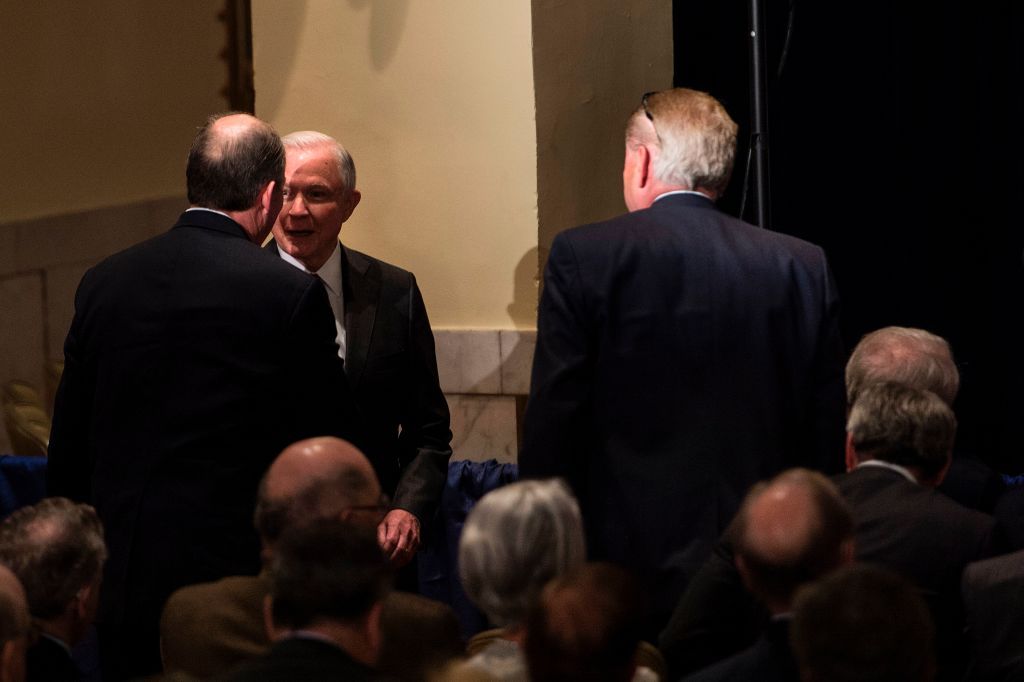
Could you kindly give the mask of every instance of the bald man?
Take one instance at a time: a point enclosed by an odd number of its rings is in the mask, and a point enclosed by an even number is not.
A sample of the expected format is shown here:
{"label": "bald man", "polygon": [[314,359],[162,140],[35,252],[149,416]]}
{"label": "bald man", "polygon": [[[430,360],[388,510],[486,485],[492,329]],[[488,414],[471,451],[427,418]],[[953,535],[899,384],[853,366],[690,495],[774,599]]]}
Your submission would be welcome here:
{"label": "bald man", "polygon": [[798,588],[853,560],[853,520],[836,487],[821,474],[802,469],[794,469],[784,472],[766,484],[757,485],[748,495],[739,513],[734,531],[736,538],[736,564],[745,585],[771,612],[772,618],[759,640],[750,648],[688,678],[698,682],[725,680],[756,679],[767,681],[798,680],[797,668],[787,642],[793,599]]}
{"label": "bald man", "polygon": [[[324,437],[300,441],[286,448],[275,460],[260,483],[254,521],[262,543],[265,566],[273,559],[277,542],[285,531],[324,519],[339,519],[374,529],[387,511],[372,464],[351,444],[338,438]],[[270,581],[265,572],[257,576],[237,576],[181,589],[169,598],[161,623],[162,647],[166,671],[181,671],[202,678],[221,674],[236,664],[266,653],[272,645],[263,624],[263,601],[270,589]],[[384,620],[409,628],[405,615],[415,612],[415,621],[422,624],[417,637],[427,641],[416,646],[421,656],[453,656],[459,647],[458,626],[450,609],[419,596],[395,593],[386,598]]]}
{"label": "bald man", "polygon": [[0,564],[0,682],[24,682],[26,675],[26,666],[25,662],[28,639],[31,625],[26,595],[19,581],[12,571]]}
{"label": "bald man", "polygon": [[259,571],[259,541],[250,524],[259,479],[278,452],[300,438],[328,434],[352,437],[358,420],[335,342],[334,319],[322,284],[260,249],[281,208],[285,157],[281,140],[269,125],[251,116],[237,114],[213,117],[195,137],[185,170],[190,207],[168,232],[108,258],[85,274],[76,295],[75,315],[65,345],[65,369],[56,400],[47,471],[49,494],[92,504],[102,520],[109,549],[98,618],[104,679],[138,678],[160,671],[158,621],[165,599],[180,586]]}

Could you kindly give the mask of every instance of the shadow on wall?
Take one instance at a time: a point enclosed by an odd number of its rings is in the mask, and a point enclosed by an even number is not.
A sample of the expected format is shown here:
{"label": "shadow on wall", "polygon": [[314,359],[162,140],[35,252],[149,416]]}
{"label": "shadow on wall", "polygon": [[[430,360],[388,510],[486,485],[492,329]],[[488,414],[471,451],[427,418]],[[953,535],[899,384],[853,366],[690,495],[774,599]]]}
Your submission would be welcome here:
{"label": "shadow on wall", "polygon": [[355,10],[362,11],[368,8],[371,14],[369,27],[370,39],[371,60],[375,69],[380,71],[389,66],[396,53],[402,37],[408,16],[409,0],[390,0],[383,2],[368,0],[350,0],[350,4]]}

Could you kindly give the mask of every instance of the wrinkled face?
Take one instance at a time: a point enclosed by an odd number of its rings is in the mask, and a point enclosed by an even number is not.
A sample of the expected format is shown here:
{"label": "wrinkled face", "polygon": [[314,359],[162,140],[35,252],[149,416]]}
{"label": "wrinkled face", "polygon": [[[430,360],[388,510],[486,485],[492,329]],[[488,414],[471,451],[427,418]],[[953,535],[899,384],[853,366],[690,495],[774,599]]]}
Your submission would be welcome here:
{"label": "wrinkled face", "polygon": [[344,187],[333,150],[328,145],[306,150],[287,148],[283,207],[273,228],[274,239],[280,249],[297,259],[311,271],[319,269],[328,259],[337,245],[342,223],[349,218],[358,199]]}

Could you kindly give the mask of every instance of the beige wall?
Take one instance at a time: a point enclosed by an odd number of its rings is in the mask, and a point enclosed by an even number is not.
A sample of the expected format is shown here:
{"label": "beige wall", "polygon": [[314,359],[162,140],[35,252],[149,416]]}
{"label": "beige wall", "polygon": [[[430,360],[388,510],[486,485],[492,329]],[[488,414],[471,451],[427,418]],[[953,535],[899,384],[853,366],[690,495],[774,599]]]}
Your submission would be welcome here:
{"label": "beige wall", "polygon": [[315,128],[339,138],[355,157],[363,200],[341,235],[346,244],[416,272],[435,328],[529,328],[534,324],[537,223],[536,163],[530,3],[500,0],[347,0],[253,0],[253,36],[257,114],[271,121],[282,133]]}
{"label": "beige wall", "polygon": [[673,75],[672,0],[588,0],[584,2],[565,2],[561,0],[533,0],[534,74],[537,108],[537,126],[539,215],[538,236],[541,264],[556,233],[567,228],[604,219],[626,212],[622,196],[621,174],[624,150],[624,124],[629,113],[638,106],[643,92],[671,88]]}
{"label": "beige wall", "polygon": [[0,143],[5,160],[0,166],[0,223],[183,194],[185,156],[195,129],[208,114],[226,108],[226,100],[218,93],[227,80],[227,69],[218,54],[225,44],[225,29],[216,19],[221,3],[204,0],[176,0],[172,2],[125,2],[121,0],[90,0],[86,2],[63,1],[51,2],[0,2],[0,26],[4,26],[0,49]]}

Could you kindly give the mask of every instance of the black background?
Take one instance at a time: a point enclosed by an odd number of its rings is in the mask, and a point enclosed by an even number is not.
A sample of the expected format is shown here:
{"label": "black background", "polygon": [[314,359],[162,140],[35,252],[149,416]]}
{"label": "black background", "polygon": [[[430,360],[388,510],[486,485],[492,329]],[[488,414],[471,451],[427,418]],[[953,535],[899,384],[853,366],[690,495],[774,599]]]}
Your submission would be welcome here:
{"label": "black background", "polygon": [[[1024,68],[1024,3],[1014,0],[963,2],[823,2],[819,0],[762,0],[766,13],[772,229],[805,238],[826,248],[843,303],[842,326],[848,349],[867,331],[891,324],[923,327],[950,340],[962,372],[962,389],[956,407],[961,426],[957,450],[976,454],[1004,473],[1024,472],[1024,324],[1024,231],[1020,214]],[[723,102],[741,127],[733,183],[719,205],[729,213],[738,214],[748,145],[750,96],[748,0],[674,0],[675,84],[709,91]],[[792,28],[783,71],[777,73],[792,8]],[[743,217],[753,223],[755,214],[752,188]]]}

